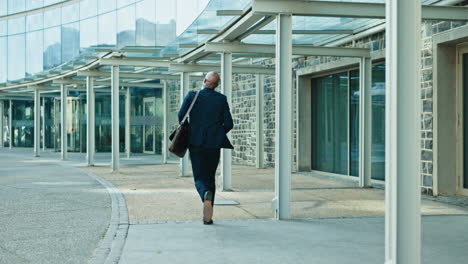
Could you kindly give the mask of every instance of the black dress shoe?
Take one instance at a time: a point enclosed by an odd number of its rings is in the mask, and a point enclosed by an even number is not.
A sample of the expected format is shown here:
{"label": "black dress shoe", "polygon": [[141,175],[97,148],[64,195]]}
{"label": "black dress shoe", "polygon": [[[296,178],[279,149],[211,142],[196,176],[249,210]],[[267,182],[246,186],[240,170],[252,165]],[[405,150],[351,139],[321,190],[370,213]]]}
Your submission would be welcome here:
{"label": "black dress shoe", "polygon": [[203,220],[203,224],[206,225],[212,225],[213,223],[213,221],[212,220],[208,221]]}

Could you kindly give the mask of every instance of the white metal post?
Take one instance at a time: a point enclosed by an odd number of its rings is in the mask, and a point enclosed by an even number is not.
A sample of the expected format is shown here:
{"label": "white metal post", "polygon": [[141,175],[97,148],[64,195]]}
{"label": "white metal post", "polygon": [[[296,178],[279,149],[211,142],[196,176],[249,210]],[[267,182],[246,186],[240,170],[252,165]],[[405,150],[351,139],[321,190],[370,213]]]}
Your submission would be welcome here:
{"label": "white metal post", "polygon": [[9,100],[9,146],[10,150],[12,149],[13,145],[13,141],[12,134],[13,136],[12,120],[12,116],[13,112],[12,107],[13,109],[13,104],[12,100]]}
{"label": "white metal post", "polygon": [[120,136],[119,129],[119,66],[113,64],[112,68],[111,79],[111,109],[112,129],[111,127],[112,133],[112,144],[111,142],[112,148],[111,171],[116,173],[119,169],[119,134]]}
{"label": "white metal post", "polygon": [[167,164],[168,156],[168,140],[169,136],[168,131],[168,116],[169,106],[167,86],[167,81],[163,81],[163,130],[162,151],[162,162],[163,164]]}
{"label": "white metal post", "polygon": [[257,75],[256,82],[256,166],[259,170],[264,168],[264,123],[263,125],[264,119],[264,104],[263,106],[264,98],[264,89],[263,85],[264,75]]}
{"label": "white metal post", "polygon": [[68,89],[66,85],[62,84],[61,87],[61,159],[66,161],[67,157],[68,144],[67,139],[67,101]]}
{"label": "white metal post", "polygon": [[[189,73],[187,72],[182,72],[181,75],[181,79],[180,100],[180,104],[182,104],[185,96],[186,96],[189,91]],[[188,170],[189,157],[188,153],[187,153],[184,158],[180,158],[180,176],[184,177],[189,175]]]}
{"label": "white metal post", "polygon": [[40,122],[41,118],[40,109],[41,104],[40,103],[40,96],[39,89],[35,88],[34,91],[34,157],[39,157],[40,155],[40,138],[41,140],[40,133],[41,129],[40,128]]}
{"label": "white metal post", "polygon": [[131,147],[131,97],[131,88],[127,87],[126,93],[125,114],[125,145],[126,157],[130,159]]}
{"label": "white metal post", "polygon": [[372,98],[371,91],[372,71],[371,58],[363,57],[360,62],[360,90],[359,115],[360,115],[359,130],[359,187],[367,187],[371,186],[371,155],[372,133]]}
{"label": "white metal post", "polygon": [[41,109],[42,117],[42,144],[43,148],[42,151],[45,152],[46,148],[46,119],[45,117],[46,113],[45,108],[45,104],[46,98],[44,97],[42,97],[42,111]]}
{"label": "white metal post", "polygon": [[276,45],[276,83],[275,100],[276,104],[275,113],[276,128],[275,153],[275,198],[274,203],[276,207],[275,214],[276,219],[290,219],[290,213],[291,180],[292,160],[292,128],[293,113],[292,68],[292,16],[289,14],[277,14]]}
{"label": "white metal post", "polygon": [[2,100],[0,100],[0,149],[3,149],[4,147],[4,101]]}
{"label": "white metal post", "polygon": [[[227,98],[228,104],[231,105],[232,103],[232,53],[221,53],[221,84],[222,92]],[[231,190],[232,186],[232,149],[222,149],[221,156],[221,183],[222,191],[226,191]],[[229,139],[231,134],[228,134]]]}
{"label": "white metal post", "polygon": [[420,63],[421,43],[420,33],[421,29],[421,2],[417,0],[396,0],[387,2],[386,22],[387,26],[386,35],[387,80],[386,99],[386,224],[386,264],[421,264],[421,207],[420,150],[420,73],[421,67]]}
{"label": "white metal post", "polygon": [[94,77],[88,76],[86,80],[87,96],[87,159],[86,157],[87,166],[94,166],[95,143],[95,100],[94,81]]}

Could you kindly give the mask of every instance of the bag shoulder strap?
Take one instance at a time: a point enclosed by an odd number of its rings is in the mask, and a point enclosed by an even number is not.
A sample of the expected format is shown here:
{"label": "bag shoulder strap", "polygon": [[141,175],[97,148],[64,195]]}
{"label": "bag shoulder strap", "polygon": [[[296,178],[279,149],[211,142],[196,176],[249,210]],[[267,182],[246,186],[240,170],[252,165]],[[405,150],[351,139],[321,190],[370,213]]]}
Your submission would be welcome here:
{"label": "bag shoulder strap", "polygon": [[198,96],[200,92],[200,89],[196,94],[193,100],[182,121],[181,124],[183,124],[189,116],[192,109],[194,105],[197,100]]}

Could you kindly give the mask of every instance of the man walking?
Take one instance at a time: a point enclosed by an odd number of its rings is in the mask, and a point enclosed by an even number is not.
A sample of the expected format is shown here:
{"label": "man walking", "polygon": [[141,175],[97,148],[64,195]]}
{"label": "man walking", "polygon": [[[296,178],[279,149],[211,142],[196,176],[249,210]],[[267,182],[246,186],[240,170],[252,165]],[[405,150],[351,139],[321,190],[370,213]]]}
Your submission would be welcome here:
{"label": "man walking", "polygon": [[[189,150],[195,184],[197,190],[203,203],[203,223],[207,225],[212,224],[213,209],[215,194],[215,177],[220,158],[220,149],[225,148],[234,149],[226,135],[233,127],[233,122],[226,96],[214,90],[219,84],[220,78],[217,72],[210,72],[206,76],[203,82],[203,89],[199,93],[189,117],[190,126],[189,135]],[[179,122],[183,119],[197,93],[191,90],[186,96],[178,114]]]}

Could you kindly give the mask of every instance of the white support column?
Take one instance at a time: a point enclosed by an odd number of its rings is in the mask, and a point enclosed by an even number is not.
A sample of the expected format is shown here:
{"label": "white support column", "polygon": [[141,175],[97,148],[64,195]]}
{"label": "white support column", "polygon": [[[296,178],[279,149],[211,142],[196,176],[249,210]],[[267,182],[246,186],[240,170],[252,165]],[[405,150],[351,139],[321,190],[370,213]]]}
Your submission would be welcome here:
{"label": "white support column", "polygon": [[359,128],[359,187],[371,187],[371,155],[372,133],[372,97],[371,92],[372,70],[372,63],[370,58],[362,57],[360,63],[360,92],[359,113],[360,117]]}
{"label": "white support column", "polygon": [[125,114],[125,144],[126,158],[128,159],[130,158],[131,148],[131,98],[131,88],[127,87],[126,93]]}
{"label": "white support column", "polygon": [[[181,73],[180,96],[180,104],[182,105],[184,98],[187,94],[189,91],[189,73],[187,72],[183,72]],[[184,158],[180,158],[180,176],[185,177],[185,176],[189,176],[188,168],[189,158],[188,151]]]}
{"label": "white support column", "polygon": [[275,99],[276,103],[275,116],[276,127],[275,152],[275,199],[273,203],[276,207],[275,219],[290,219],[291,181],[292,159],[292,145],[293,113],[292,68],[292,16],[289,14],[279,14],[277,18],[276,43],[276,84]]}
{"label": "white support column", "polygon": [[67,101],[68,89],[66,85],[62,84],[61,87],[61,160],[66,160],[67,158],[68,143],[67,140]]}
{"label": "white support column", "polygon": [[386,61],[387,66],[386,79],[386,184],[386,264],[421,264],[421,212],[420,139],[420,102],[421,40],[420,36],[421,26],[421,2],[417,0],[396,0],[387,2]]}
{"label": "white support column", "polygon": [[4,147],[4,101],[2,100],[0,100],[0,149],[3,149]]}
{"label": "white support column", "polygon": [[116,173],[119,169],[119,153],[120,155],[119,148],[119,113],[119,66],[113,64],[111,72],[111,115],[112,123],[111,127],[112,140],[111,144],[112,148],[111,171]]}
{"label": "white support column", "polygon": [[45,144],[46,138],[46,119],[45,117],[46,113],[45,108],[45,104],[46,98],[44,97],[42,97],[42,108],[41,112],[42,116],[42,151],[45,152],[46,150],[46,142]]}
{"label": "white support column", "polygon": [[40,96],[39,89],[35,88],[34,91],[34,142],[34,157],[39,157],[40,155],[40,139],[41,141],[40,133],[41,129],[40,128],[40,122],[41,118],[40,107],[41,106],[40,101]]}
{"label": "white support column", "polygon": [[86,161],[88,166],[94,166],[95,144],[95,100],[94,81],[94,77],[89,76],[86,80],[87,98],[87,154]]}
{"label": "white support column", "polygon": [[264,80],[264,75],[257,75],[256,80],[256,166],[259,170],[264,168],[264,110],[264,86],[263,88]]}
{"label": "white support column", "polygon": [[167,164],[168,158],[168,140],[169,136],[168,125],[168,118],[169,104],[167,86],[167,81],[163,81],[163,129],[162,150],[162,162],[163,164]]}
{"label": "white support column", "polygon": [[[221,53],[221,86],[222,92],[227,98],[228,104],[232,106],[232,53]],[[221,183],[222,191],[228,191],[232,189],[232,149],[222,149],[221,156]],[[230,134],[227,136],[230,138]]]}
{"label": "white support column", "polygon": [[13,112],[12,107],[13,109],[13,104],[12,100],[9,100],[9,132],[9,146],[10,150],[12,149],[13,145],[13,140],[12,136],[13,132],[12,125],[12,116]]}

